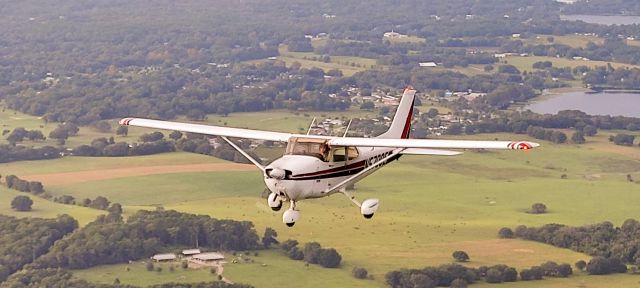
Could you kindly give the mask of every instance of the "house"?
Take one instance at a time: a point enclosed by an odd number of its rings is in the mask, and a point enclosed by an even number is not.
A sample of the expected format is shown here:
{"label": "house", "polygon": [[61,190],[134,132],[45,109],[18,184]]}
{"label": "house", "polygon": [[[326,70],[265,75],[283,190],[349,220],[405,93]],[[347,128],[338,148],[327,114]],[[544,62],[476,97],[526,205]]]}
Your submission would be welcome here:
{"label": "house", "polygon": [[405,38],[409,36],[395,32],[393,30],[390,32],[386,32],[383,34],[383,38]]}
{"label": "house", "polygon": [[151,257],[151,259],[158,262],[165,261],[172,261],[176,259],[177,258],[176,254],[172,253],[166,253],[164,254],[157,254]]}
{"label": "house", "polygon": [[187,257],[202,253],[200,249],[186,249],[181,251],[183,252],[181,253],[183,256],[187,256]]}
{"label": "house", "polygon": [[437,67],[437,64],[434,62],[420,62],[419,65],[419,67]]}
{"label": "house", "polygon": [[225,259],[224,255],[220,253],[214,252],[205,252],[207,253],[203,253],[197,254],[192,256],[192,259],[201,261],[205,262],[216,261],[220,261]]}

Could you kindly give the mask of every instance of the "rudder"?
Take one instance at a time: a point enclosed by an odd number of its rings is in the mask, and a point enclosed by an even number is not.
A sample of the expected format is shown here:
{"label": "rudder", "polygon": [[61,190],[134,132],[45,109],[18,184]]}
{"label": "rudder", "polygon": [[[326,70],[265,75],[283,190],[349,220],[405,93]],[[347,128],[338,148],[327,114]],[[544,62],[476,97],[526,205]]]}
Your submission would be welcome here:
{"label": "rudder", "polygon": [[409,136],[413,114],[413,110],[415,99],[416,90],[414,90],[411,86],[407,86],[405,89],[399,105],[397,109],[391,124],[390,128],[384,133],[378,136],[378,138],[394,138],[407,139]]}

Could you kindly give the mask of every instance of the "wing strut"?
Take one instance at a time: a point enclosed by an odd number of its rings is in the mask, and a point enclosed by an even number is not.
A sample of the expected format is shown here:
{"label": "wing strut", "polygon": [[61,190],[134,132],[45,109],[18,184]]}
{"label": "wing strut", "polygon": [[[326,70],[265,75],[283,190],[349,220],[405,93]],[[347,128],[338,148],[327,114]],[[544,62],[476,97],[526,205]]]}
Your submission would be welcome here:
{"label": "wing strut", "polygon": [[265,173],[265,168],[262,164],[252,157],[238,146],[230,140],[225,136],[221,136],[226,142],[239,152],[250,161],[264,173]]}
{"label": "wing strut", "polygon": [[[330,194],[343,188],[350,184],[358,181],[369,174],[369,172],[373,172],[372,170],[380,168],[387,161],[400,154],[405,149],[399,149],[390,154],[390,155],[367,167],[363,170],[339,183],[335,186],[329,189],[325,190],[324,194]],[[351,192],[346,191],[339,191],[343,194],[350,200],[359,207],[361,207],[361,203],[355,199]]]}

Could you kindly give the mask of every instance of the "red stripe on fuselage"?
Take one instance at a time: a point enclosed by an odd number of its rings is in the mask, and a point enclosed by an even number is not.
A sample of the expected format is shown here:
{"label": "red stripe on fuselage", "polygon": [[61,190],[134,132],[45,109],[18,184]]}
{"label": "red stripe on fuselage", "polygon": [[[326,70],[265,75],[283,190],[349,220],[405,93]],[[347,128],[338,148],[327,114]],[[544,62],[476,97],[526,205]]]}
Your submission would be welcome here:
{"label": "red stripe on fuselage", "polygon": [[358,162],[357,162],[344,166],[334,168],[315,172],[311,173],[300,174],[296,175],[292,175],[292,179],[293,178],[309,177],[335,173],[365,167],[367,161],[363,160]]}

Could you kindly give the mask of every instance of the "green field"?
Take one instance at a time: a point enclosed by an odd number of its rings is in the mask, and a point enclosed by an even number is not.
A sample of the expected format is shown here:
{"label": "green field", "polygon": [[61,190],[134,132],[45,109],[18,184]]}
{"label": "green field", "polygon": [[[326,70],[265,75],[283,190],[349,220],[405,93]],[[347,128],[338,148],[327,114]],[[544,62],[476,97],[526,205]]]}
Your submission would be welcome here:
{"label": "green field", "polygon": [[[30,194],[8,189],[4,186],[0,186],[0,214],[18,217],[54,218],[62,214],[69,214],[78,221],[80,225],[84,225],[95,220],[97,216],[106,213],[102,211],[89,208],[72,205],[65,205],[53,202],[34,196]],[[17,195],[23,195],[28,196],[33,200],[32,211],[23,212],[19,212],[12,209],[10,203]]]}
{"label": "green field", "polygon": [[[574,35],[564,35],[560,36],[556,35],[540,35],[524,39],[520,39],[526,44],[533,44],[531,45],[540,44],[547,45],[556,44],[560,44],[569,46],[575,48],[584,48],[590,41],[598,45],[602,45],[604,43],[604,39],[596,36],[591,36],[572,34]],[[549,36],[554,38],[553,42],[548,42],[547,39]]]}
{"label": "green field", "polygon": [[306,133],[307,130],[314,117],[318,122],[327,118],[336,119],[344,119],[347,123],[349,119],[364,118],[370,118],[377,115],[375,111],[361,110],[357,108],[352,108],[351,110],[339,112],[320,112],[316,111],[300,112],[292,112],[284,110],[274,110],[266,112],[260,112],[232,113],[228,116],[208,115],[206,122],[216,125],[254,129],[266,129],[274,131],[300,133]]}
{"label": "green field", "polygon": [[285,45],[280,45],[279,52],[280,56],[276,58],[283,61],[288,66],[296,62],[300,63],[302,68],[320,68],[326,72],[333,69],[338,69],[346,76],[350,76],[358,72],[373,69],[381,69],[382,67],[377,64],[376,59],[372,59],[359,57],[345,56],[330,56],[330,61],[326,63],[320,60],[311,60],[314,58],[319,58],[323,55],[314,54],[313,52],[290,52]]}
{"label": "green field", "polygon": [[[0,102],[0,130],[12,130],[18,127],[22,127],[28,130],[40,130],[46,138],[48,138],[49,133],[57,127],[59,123],[47,123],[40,117],[25,114],[12,110],[4,108],[4,104]],[[118,119],[113,119],[108,121],[112,126],[111,132],[101,132],[93,128],[84,126],[79,129],[78,135],[74,136],[68,138],[65,144],[66,147],[75,147],[84,144],[89,144],[94,139],[102,137],[108,138],[113,137],[116,142],[124,141],[129,143],[138,141],[139,136],[145,133],[149,133],[149,130],[142,130],[130,129],[128,136],[116,136],[115,132],[118,126]],[[44,145],[58,146],[55,139],[46,139],[45,141],[39,141],[34,143],[30,141],[23,142],[33,146],[46,146]],[[0,138],[0,144],[7,144],[6,134]]]}
{"label": "green field", "polygon": [[[173,282],[187,283],[217,281],[217,274],[212,274],[209,269],[182,269],[179,263],[154,263],[154,267],[162,267],[162,272],[152,271],[147,271],[143,261],[136,261],[129,264],[123,264],[107,265],[81,270],[73,270],[74,276],[91,282],[103,284],[113,284],[117,277],[121,283],[139,286],[143,286]],[[174,267],[174,271],[169,271],[172,264]]]}
{"label": "green field", "polygon": [[[580,225],[608,220],[619,226],[626,218],[637,217],[637,205],[640,201],[640,184],[626,182],[626,175],[631,174],[634,179],[640,179],[640,149],[636,147],[622,147],[608,143],[606,133],[601,131],[597,137],[589,137],[584,145],[556,145],[542,141],[543,147],[532,151],[467,152],[457,157],[432,157],[406,156],[358,184],[356,194],[359,199],[381,198],[381,208],[372,221],[363,219],[357,208],[341,195],[298,203],[303,216],[294,228],[286,228],[281,221],[281,213],[272,212],[259,196],[264,188],[258,172],[198,172],[159,174],[94,181],[45,187],[51,194],[71,194],[77,197],[107,196],[111,201],[125,204],[125,211],[132,212],[138,209],[154,209],[157,205],[186,212],[254,222],[260,235],[266,226],[278,230],[280,240],[291,238],[301,242],[316,241],[327,247],[334,247],[344,256],[341,269],[322,269],[289,260],[275,252],[262,252],[254,264],[227,264],[224,275],[232,281],[249,283],[261,287],[281,287],[287,281],[286,273],[295,274],[307,288],[327,280],[335,286],[384,286],[384,273],[402,267],[413,268],[450,263],[453,250],[465,250],[470,254],[470,266],[490,265],[501,263],[523,268],[549,261],[572,263],[580,259],[589,260],[589,256],[535,242],[497,239],[497,231],[502,227],[556,223]],[[181,153],[169,153],[160,155],[125,158],[94,158],[74,157],[38,162],[20,162],[0,165],[0,174],[32,175],[70,171],[112,169],[120,165],[130,167],[195,163],[218,161],[210,157]],[[277,111],[265,113],[239,113],[224,117],[209,117],[211,123],[228,122],[226,125],[297,132],[301,128],[305,129],[313,116]],[[581,283],[597,283],[593,287],[606,287],[605,282],[636,283],[627,275],[600,277],[584,276],[540,282],[518,283],[513,287],[539,287],[540,283],[564,287]],[[103,276],[109,284],[117,276],[124,284],[127,276],[123,266],[103,266],[79,272],[79,276],[90,279]],[[529,139],[525,135],[487,134],[472,137],[486,140]],[[349,275],[354,266],[367,268],[375,280],[357,280]],[[547,204],[550,213],[541,215],[527,214],[526,210],[536,201]],[[22,215],[54,217],[56,213],[37,215],[36,211]],[[75,209],[86,209],[80,207],[51,204]],[[274,274],[283,275],[282,279],[272,280]],[[9,195],[1,201],[8,207]],[[73,217],[81,217],[78,211],[71,211]],[[1,213],[16,213],[5,208]],[[200,277],[194,270],[193,279]]]}
{"label": "green field", "polygon": [[632,68],[640,68],[640,66],[636,65],[627,64],[614,62],[600,61],[592,61],[576,60],[564,58],[560,58],[543,56],[529,56],[525,57],[517,56],[508,56],[504,60],[508,64],[516,66],[520,71],[529,71],[533,70],[532,65],[537,62],[544,61],[548,61],[552,62],[554,67],[567,67],[574,68],[578,66],[586,66],[592,68],[598,66],[607,66],[609,63],[615,68],[627,67]]}

